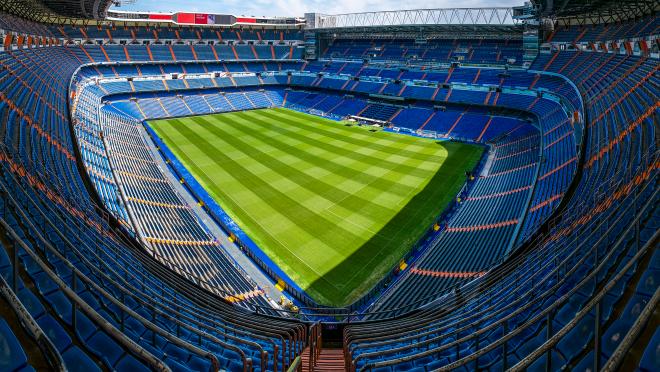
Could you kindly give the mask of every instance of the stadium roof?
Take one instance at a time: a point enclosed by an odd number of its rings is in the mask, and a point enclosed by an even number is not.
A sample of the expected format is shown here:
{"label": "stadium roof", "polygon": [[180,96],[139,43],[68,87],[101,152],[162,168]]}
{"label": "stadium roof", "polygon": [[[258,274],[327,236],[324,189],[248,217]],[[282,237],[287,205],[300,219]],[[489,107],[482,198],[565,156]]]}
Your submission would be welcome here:
{"label": "stadium roof", "polygon": [[491,7],[489,8],[455,8],[399,10],[389,11],[376,11],[330,15],[316,14],[313,24],[313,28],[343,28],[389,26],[447,25],[456,26],[473,26],[480,25],[495,26],[510,25],[518,23],[513,17],[513,8],[501,7]]}
{"label": "stadium roof", "polygon": [[25,18],[40,21],[47,21],[56,18],[98,19],[104,19],[106,15],[106,11],[113,2],[112,0],[2,0],[0,3],[0,10],[2,10]]}
{"label": "stadium roof", "polygon": [[524,25],[520,24],[513,25],[411,25],[389,26],[357,27],[316,29],[316,31],[325,37],[336,38],[373,39],[393,39],[406,38],[441,39],[470,38],[495,38],[512,39],[521,38]]}
{"label": "stadium roof", "polygon": [[625,20],[652,14],[658,10],[660,2],[656,0],[531,0],[538,7],[540,16],[556,18],[587,18],[598,19],[605,22]]}

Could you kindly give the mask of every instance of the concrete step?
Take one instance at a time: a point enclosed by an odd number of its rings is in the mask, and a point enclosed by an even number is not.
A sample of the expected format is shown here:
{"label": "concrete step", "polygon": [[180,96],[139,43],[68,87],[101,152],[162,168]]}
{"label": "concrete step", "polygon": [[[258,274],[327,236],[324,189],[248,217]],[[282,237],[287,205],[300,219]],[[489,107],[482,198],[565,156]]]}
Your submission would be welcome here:
{"label": "concrete step", "polygon": [[313,371],[316,372],[332,372],[343,371],[345,370],[343,349],[321,349],[318,359],[314,368],[310,368],[310,349],[308,348],[302,353],[302,364],[303,372]]}

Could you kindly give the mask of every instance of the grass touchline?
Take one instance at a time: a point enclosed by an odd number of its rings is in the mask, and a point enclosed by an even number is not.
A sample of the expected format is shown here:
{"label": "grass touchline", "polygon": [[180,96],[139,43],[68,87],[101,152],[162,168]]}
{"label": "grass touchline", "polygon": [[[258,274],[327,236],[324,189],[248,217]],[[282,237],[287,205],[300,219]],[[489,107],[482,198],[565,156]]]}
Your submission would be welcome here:
{"label": "grass touchline", "polygon": [[424,233],[464,184],[464,171],[473,169],[484,150],[480,146],[450,142],[441,142],[381,131],[373,132],[295,111],[279,108],[154,121],[149,123],[156,133],[213,198],[269,257],[320,305],[345,306],[363,295],[389,271]]}

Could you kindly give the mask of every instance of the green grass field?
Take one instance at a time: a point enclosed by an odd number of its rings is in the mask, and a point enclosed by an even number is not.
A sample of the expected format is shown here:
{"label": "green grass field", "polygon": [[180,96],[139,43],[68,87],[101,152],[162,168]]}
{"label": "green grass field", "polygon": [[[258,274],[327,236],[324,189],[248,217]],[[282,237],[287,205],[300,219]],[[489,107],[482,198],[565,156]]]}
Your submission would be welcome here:
{"label": "green grass field", "polygon": [[483,150],[479,146],[430,140],[380,131],[372,132],[363,127],[347,126],[330,120],[285,109],[268,109],[149,122],[153,129],[216,201],[269,256],[319,304],[341,306],[353,302],[366,292],[391,269],[422,235],[457,193],[464,182],[464,171],[475,167]]}

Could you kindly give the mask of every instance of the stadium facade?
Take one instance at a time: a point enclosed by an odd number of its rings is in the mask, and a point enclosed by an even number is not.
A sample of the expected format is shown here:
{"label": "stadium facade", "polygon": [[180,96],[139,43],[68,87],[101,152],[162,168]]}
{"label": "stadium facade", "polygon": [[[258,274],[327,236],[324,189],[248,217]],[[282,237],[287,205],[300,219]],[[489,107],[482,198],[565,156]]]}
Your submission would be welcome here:
{"label": "stadium facade", "polygon": [[427,9],[330,15],[311,12],[297,17],[246,17],[225,14],[130,12],[109,9],[113,2],[101,0],[6,0],[0,3],[0,187],[2,204],[0,250],[0,367],[4,370],[328,370],[368,371],[483,370],[656,370],[660,369],[658,214],[660,21],[657,1],[533,1],[515,8]]}

